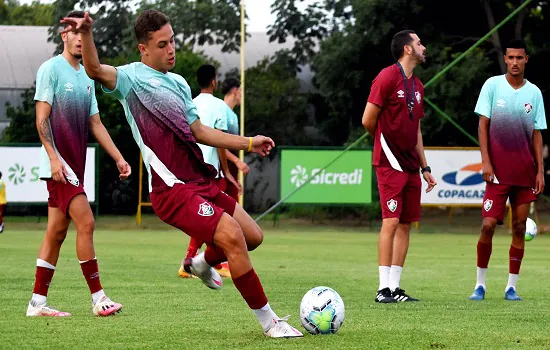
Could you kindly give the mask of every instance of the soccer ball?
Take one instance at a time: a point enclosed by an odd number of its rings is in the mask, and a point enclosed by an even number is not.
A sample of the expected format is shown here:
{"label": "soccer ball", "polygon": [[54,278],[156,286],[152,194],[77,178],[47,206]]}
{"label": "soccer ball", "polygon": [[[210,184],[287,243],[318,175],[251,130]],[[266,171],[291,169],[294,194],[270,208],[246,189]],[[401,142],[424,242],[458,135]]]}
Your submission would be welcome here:
{"label": "soccer ball", "polygon": [[527,218],[526,224],[525,241],[530,241],[534,239],[537,234],[537,226],[535,222],[535,221],[530,218]]}
{"label": "soccer ball", "polygon": [[328,334],[335,333],[339,330],[345,319],[345,310],[343,301],[339,294],[334,290],[328,287],[322,286],[318,286],[308,291],[304,296],[301,302],[300,309],[300,316],[303,327],[311,334]]}

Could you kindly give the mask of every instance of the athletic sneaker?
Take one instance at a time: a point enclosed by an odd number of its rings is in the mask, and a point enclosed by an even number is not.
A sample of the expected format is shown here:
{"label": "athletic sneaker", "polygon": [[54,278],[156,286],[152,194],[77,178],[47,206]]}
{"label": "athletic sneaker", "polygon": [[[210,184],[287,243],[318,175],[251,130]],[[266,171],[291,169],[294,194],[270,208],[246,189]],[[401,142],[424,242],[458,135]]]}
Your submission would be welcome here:
{"label": "athletic sneaker", "polygon": [[179,267],[178,276],[182,278],[197,278],[196,276],[185,271],[183,265]]}
{"label": "athletic sneaker", "polygon": [[4,223],[0,224],[0,233],[3,233],[4,227]]}
{"label": "athletic sneaker", "polygon": [[485,288],[481,285],[479,285],[474,291],[472,295],[469,298],[469,300],[475,300],[477,301],[484,300],[486,291]]}
{"label": "athletic sneaker", "polygon": [[393,303],[397,302],[393,297],[390,289],[388,288],[384,288],[382,289],[377,291],[376,297],[375,298],[375,302],[380,303]]}
{"label": "athletic sneaker", "polygon": [[219,264],[219,266],[216,266],[215,270],[218,272],[221,277],[226,278],[231,278],[231,273],[229,267],[228,262],[226,262]]}
{"label": "athletic sneaker", "polygon": [[114,315],[121,312],[122,306],[121,304],[111,301],[107,296],[103,296],[98,302],[92,305],[92,311],[94,315],[99,316],[107,316]]}
{"label": "athletic sneaker", "polygon": [[41,305],[36,305],[32,300],[29,303],[27,311],[25,316],[38,317],[36,316],[59,317],[68,317],[72,315],[67,312],[58,311],[50,307],[45,303]]}
{"label": "athletic sneaker", "polygon": [[223,284],[221,276],[211,267],[203,271],[199,271],[194,268],[192,264],[192,259],[187,257],[184,261],[183,265],[185,272],[196,276],[201,279],[206,286],[212,289],[220,289]]}
{"label": "athletic sneaker", "polygon": [[288,338],[303,337],[303,334],[295,328],[288,324],[288,318],[291,316],[287,316],[279,319],[274,319],[271,327],[265,332],[264,331],[265,336],[275,338]]}
{"label": "athletic sneaker", "polygon": [[518,296],[514,288],[513,287],[509,287],[507,291],[506,290],[505,295],[504,299],[506,300],[515,301],[522,301],[522,297]]}
{"label": "athletic sneaker", "polygon": [[392,295],[396,302],[417,302],[420,300],[412,297],[411,297],[405,293],[405,290],[398,288],[392,292]]}

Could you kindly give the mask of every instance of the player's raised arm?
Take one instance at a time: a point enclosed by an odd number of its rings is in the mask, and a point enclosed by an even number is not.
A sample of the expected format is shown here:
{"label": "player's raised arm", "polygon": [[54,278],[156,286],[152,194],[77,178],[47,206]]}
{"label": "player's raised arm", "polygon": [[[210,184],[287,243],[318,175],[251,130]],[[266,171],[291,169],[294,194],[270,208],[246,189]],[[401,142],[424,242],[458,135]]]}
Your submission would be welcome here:
{"label": "player's raised arm", "polygon": [[117,71],[113,66],[101,64],[99,60],[96,48],[93,39],[92,30],[93,20],[86,11],[84,18],[71,18],[67,17],[61,20],[61,23],[65,24],[66,28],[60,33],[65,33],[71,31],[81,33],[82,41],[82,56],[83,62],[87,75],[93,80],[97,81],[110,90],[115,90],[117,79]]}
{"label": "player's raised arm", "polygon": [[271,138],[259,135],[254,137],[245,137],[233,135],[211,128],[202,124],[198,118],[191,125],[191,130],[194,136],[199,143],[215,147],[237,150],[244,150],[266,156],[270,153],[271,149],[275,147],[274,141]]}

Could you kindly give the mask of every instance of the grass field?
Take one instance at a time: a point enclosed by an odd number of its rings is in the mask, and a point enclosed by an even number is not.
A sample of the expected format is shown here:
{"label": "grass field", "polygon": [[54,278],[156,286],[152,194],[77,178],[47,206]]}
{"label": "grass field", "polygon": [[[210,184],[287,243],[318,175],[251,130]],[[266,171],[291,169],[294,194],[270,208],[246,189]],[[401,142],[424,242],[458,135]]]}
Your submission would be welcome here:
{"label": "grass field", "polygon": [[423,302],[406,304],[380,305],[373,302],[378,283],[376,249],[377,235],[364,229],[299,226],[266,227],[265,242],[251,257],[274,309],[281,317],[291,313],[290,323],[301,329],[298,313],[301,297],[309,288],[320,285],[330,286],[340,293],[346,305],[346,320],[338,335],[314,336],[307,334],[303,339],[277,340],[265,338],[253,315],[228,279],[221,291],[210,291],[198,279],[186,280],[177,278],[177,270],[189,238],[176,230],[160,227],[145,229],[99,228],[96,234],[96,246],[103,286],[110,297],[124,305],[123,314],[105,319],[91,317],[90,297],[76,258],[74,230],[66,240],[50,290],[49,304],[72,313],[74,317],[62,319],[24,317],[28,300],[32,292],[36,254],[43,232],[44,221],[28,226],[20,225],[0,235],[0,349],[326,349],[550,349],[550,337],[548,333],[550,296],[548,292],[550,236],[541,236],[528,243],[518,290],[524,302],[505,302],[503,292],[507,279],[509,236],[501,232],[495,239],[488,277],[488,297],[483,303],[466,300],[474,285],[476,233],[458,234],[414,233],[401,286]]}

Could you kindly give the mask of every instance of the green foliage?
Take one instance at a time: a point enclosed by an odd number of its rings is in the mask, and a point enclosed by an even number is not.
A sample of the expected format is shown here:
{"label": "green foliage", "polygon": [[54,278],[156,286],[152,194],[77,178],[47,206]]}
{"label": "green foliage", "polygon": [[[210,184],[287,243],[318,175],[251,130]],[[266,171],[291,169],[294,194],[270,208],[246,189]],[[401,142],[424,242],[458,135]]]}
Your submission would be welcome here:
{"label": "green foliage", "polygon": [[14,25],[37,26],[50,26],[52,15],[54,8],[53,4],[42,4],[38,1],[34,1],[30,4],[22,4],[17,0],[0,0],[0,25]]}
{"label": "green foliage", "polygon": [[185,0],[176,1],[170,0],[161,0],[157,1],[143,0],[141,3],[141,8],[139,12],[146,9],[153,9],[161,11],[170,17],[172,27],[176,35],[176,39],[178,47],[187,46],[193,48],[207,44],[221,44],[223,52],[238,52],[240,47],[240,0],[199,0],[195,1]]}

